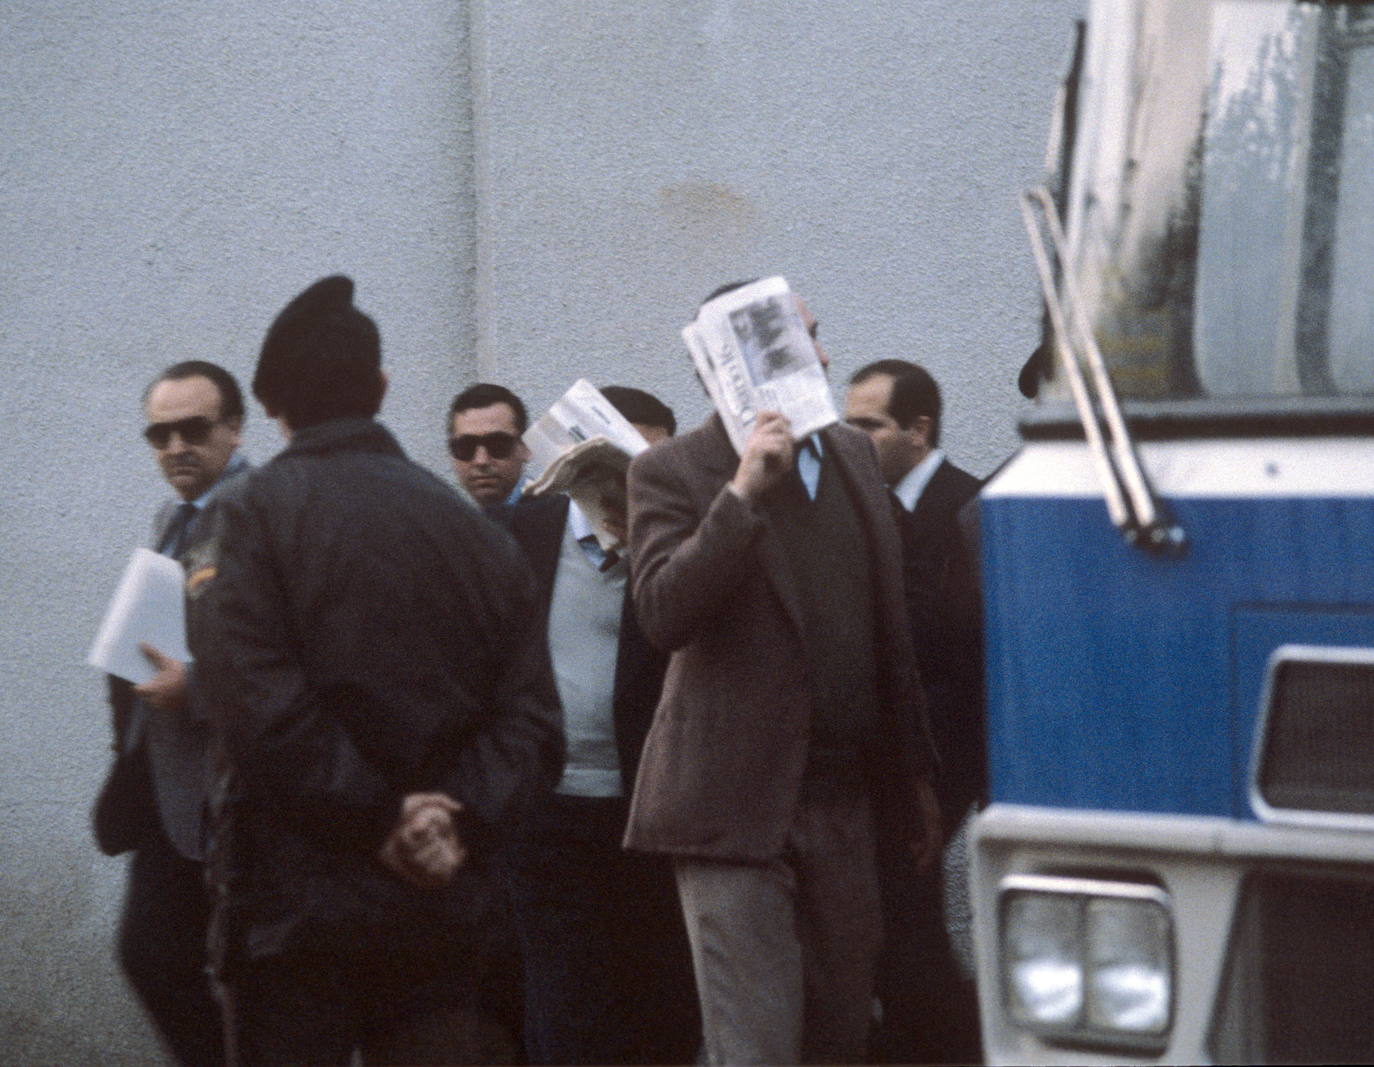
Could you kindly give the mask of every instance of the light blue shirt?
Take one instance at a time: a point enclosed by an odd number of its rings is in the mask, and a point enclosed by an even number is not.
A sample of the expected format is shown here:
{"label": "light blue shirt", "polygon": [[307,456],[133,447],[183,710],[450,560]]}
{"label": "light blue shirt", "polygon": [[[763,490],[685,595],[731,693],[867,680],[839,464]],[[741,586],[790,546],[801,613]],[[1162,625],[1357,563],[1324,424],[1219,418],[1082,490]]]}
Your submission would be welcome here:
{"label": "light blue shirt", "polygon": [[513,506],[519,502],[530,479],[527,474],[522,473],[508,496],[503,503],[506,505]]}
{"label": "light blue shirt", "polygon": [[907,512],[913,511],[921,495],[936,471],[945,458],[944,450],[936,448],[930,451],[924,459],[910,470],[893,488],[893,492]]}
{"label": "light blue shirt", "polygon": [[591,521],[575,501],[569,498],[568,522],[573,536],[579,543],[590,562],[599,570],[605,565],[608,556],[597,539]]}

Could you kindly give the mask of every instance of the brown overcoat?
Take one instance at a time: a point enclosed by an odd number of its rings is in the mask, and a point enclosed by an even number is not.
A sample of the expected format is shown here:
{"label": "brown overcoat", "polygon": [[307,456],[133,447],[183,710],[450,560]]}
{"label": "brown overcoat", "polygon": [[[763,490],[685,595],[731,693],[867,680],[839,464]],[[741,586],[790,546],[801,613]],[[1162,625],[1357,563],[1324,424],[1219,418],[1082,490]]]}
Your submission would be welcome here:
{"label": "brown overcoat", "polygon": [[[626,848],[737,861],[759,860],[780,855],[793,813],[805,764],[812,701],[803,647],[799,593],[772,521],[726,488],[739,460],[717,415],[700,428],[656,446],[633,461],[628,479],[633,598],[641,625],[649,639],[672,654],[665,683],[640,764],[625,840]],[[863,433],[838,424],[821,432],[825,448],[853,493],[874,563],[874,645],[877,659],[879,721],[866,754],[880,830],[907,838],[920,837],[914,782],[931,774],[934,762],[903,595],[899,532],[871,443]]]}

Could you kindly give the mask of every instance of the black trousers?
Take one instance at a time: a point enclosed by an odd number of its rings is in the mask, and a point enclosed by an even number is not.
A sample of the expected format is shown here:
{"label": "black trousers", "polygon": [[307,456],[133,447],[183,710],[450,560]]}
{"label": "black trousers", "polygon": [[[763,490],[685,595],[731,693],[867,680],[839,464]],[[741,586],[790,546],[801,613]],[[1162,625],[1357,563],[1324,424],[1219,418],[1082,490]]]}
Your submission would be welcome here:
{"label": "black trousers", "polygon": [[122,969],[166,1045],[181,1064],[192,1065],[224,1063],[222,1022],[206,973],[206,935],[209,911],[203,864],[181,857],[159,829],[133,853],[118,939],[118,953]]}
{"label": "black trousers", "polygon": [[239,1057],[245,1067],[285,1064],[352,1064],[355,1051],[366,1064],[488,1064],[513,1062],[508,1037],[481,1012],[481,974],[470,960],[458,960],[443,952],[427,958],[409,952],[391,953],[363,938],[355,948],[300,950],[236,965],[233,976]]}
{"label": "black trousers", "polygon": [[587,798],[553,795],[533,814],[520,839],[510,848],[512,897],[525,970],[525,1043],[532,1064],[677,1064],[694,1063],[700,1042],[699,1014],[686,937],[671,870],[664,858],[625,853],[620,846],[628,805],[622,798]]}
{"label": "black trousers", "polygon": [[982,1062],[977,995],[973,981],[965,977],[957,961],[946,929],[942,869],[938,864],[933,871],[918,872],[910,853],[900,847],[885,850],[880,864],[885,916],[885,944],[880,958],[876,994],[883,1007],[882,1023],[871,1037],[869,1063],[968,1064]]}

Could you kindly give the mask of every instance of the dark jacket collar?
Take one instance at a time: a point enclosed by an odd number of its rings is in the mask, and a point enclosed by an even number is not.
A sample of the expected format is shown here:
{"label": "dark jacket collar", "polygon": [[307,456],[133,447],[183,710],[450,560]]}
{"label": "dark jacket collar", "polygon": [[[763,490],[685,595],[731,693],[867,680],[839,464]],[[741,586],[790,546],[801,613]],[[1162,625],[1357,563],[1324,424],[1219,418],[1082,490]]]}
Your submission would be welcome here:
{"label": "dark jacket collar", "polygon": [[380,423],[369,417],[348,417],[326,421],[294,432],[287,447],[280,453],[281,457],[303,454],[321,454],[340,451],[353,452],[368,452],[399,456],[404,456],[403,450],[390,432]]}

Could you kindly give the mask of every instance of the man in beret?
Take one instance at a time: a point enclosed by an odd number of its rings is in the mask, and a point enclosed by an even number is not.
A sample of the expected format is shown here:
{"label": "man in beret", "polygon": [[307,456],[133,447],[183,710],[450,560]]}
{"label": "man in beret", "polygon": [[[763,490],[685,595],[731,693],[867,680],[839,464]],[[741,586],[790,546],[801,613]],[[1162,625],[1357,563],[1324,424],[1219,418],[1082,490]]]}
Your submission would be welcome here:
{"label": "man in beret", "polygon": [[376,416],[386,387],[376,325],[352,305],[353,282],[336,275],[307,288],[278,315],[263,343],[252,390],[289,439],[287,449],[218,502],[211,550],[192,562],[188,636],[213,708],[221,762],[212,862],[226,905],[219,916],[228,936],[224,974],[236,1000],[238,1052],[245,1063],[348,1063],[356,1049],[375,1062],[478,1062],[491,1056],[471,1039],[483,938],[493,898],[488,858],[514,812],[531,794],[551,788],[563,766],[560,714],[529,569],[510,540],[442,481],[409,460]]}

